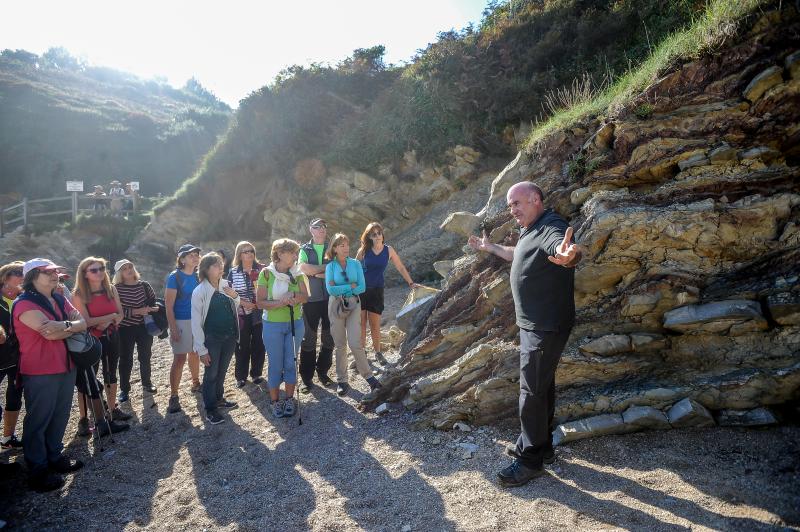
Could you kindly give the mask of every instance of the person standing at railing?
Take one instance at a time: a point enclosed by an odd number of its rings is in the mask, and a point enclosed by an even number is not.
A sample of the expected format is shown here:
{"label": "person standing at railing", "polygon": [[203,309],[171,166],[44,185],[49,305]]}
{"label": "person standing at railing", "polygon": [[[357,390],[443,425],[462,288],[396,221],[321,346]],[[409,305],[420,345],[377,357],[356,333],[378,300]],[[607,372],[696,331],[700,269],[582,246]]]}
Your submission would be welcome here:
{"label": "person standing at railing", "polygon": [[95,185],[93,192],[86,195],[88,198],[92,198],[93,202],[93,211],[99,211],[106,210],[107,207],[106,202],[107,196],[102,186],[100,185]]}

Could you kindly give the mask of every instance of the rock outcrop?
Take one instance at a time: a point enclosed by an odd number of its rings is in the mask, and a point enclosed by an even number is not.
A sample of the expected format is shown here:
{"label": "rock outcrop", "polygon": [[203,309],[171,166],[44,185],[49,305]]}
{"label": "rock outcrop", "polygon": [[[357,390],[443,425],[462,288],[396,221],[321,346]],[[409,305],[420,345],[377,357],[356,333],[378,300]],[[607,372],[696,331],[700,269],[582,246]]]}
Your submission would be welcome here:
{"label": "rock outcrop", "polygon": [[[682,65],[664,75],[623,109],[588,119],[568,130],[558,131],[519,155],[495,178],[477,224],[461,213],[458,231],[478,225],[495,242],[513,245],[519,236],[505,207],[505,193],[513,182],[530,179],[544,189],[547,203],[571,222],[586,253],[576,272],[577,322],[558,369],[556,419],[562,423],[593,418],[568,427],[565,433],[600,432],[714,423],[712,412],[747,410],[797,399],[800,394],[800,81],[798,70],[800,20],[793,7],[784,6],[753,20],[715,54]],[[421,422],[448,429],[458,420],[478,425],[516,414],[518,386],[517,331],[508,280],[509,264],[493,256],[466,250],[446,270],[446,282],[425,320],[417,320],[407,333],[398,365],[386,371],[373,402],[398,401],[419,414]],[[646,103],[648,112],[635,112]]]}

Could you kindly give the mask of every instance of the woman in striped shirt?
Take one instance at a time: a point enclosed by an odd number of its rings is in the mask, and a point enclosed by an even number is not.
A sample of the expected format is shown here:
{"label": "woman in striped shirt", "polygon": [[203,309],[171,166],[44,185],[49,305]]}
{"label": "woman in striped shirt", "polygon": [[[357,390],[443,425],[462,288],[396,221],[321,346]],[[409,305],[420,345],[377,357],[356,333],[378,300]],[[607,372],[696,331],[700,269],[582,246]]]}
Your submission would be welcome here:
{"label": "woman in striped shirt", "polygon": [[119,295],[123,310],[123,319],[119,326],[120,348],[120,362],[119,366],[120,380],[120,391],[118,401],[123,402],[128,401],[130,389],[130,380],[133,364],[133,351],[136,346],[140,368],[141,382],[144,390],[151,393],[156,393],[157,389],[152,383],[150,362],[152,351],[153,337],[147,332],[144,322],[144,316],[159,309],[155,305],[155,294],[149,283],[141,280],[140,276],[133,263],[126,259],[122,259],[116,262],[113,282]]}
{"label": "woman in striped shirt", "polygon": [[265,362],[265,349],[262,338],[262,311],[256,307],[256,295],[255,286],[259,273],[265,267],[257,260],[255,247],[249,241],[241,241],[236,246],[230,270],[227,275],[227,279],[232,288],[237,291],[240,297],[239,315],[240,339],[236,347],[235,361],[235,376],[237,387],[241,388],[245,385],[248,374],[248,370],[254,384],[258,384],[264,381],[262,376]]}

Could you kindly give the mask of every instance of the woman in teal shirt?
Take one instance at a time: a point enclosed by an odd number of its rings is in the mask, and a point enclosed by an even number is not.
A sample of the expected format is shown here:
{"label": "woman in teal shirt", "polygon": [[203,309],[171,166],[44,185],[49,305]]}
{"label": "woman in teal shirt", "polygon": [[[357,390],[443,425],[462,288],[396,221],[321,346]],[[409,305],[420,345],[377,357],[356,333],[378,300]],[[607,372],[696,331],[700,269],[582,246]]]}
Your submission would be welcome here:
{"label": "woman in teal shirt", "polygon": [[325,272],[325,282],[329,297],[328,312],[331,325],[331,333],[334,339],[337,381],[337,394],[341,396],[346,394],[349,389],[347,366],[347,344],[353,354],[359,374],[366,379],[372,391],[382,386],[372,374],[361,339],[360,317],[361,313],[359,295],[365,291],[365,281],[363,268],[360,262],[349,257],[349,239],[345,234],[337,233],[333,238],[327,252],[327,257],[332,261],[327,264]]}

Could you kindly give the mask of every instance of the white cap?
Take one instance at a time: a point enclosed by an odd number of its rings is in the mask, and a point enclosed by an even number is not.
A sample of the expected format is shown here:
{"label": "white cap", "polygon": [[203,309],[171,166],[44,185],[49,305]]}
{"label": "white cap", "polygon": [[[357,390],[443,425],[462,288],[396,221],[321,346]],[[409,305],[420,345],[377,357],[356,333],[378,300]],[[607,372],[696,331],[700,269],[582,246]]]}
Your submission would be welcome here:
{"label": "white cap", "polygon": [[24,263],[23,268],[23,276],[27,275],[31,270],[39,268],[45,270],[53,270],[66,269],[62,266],[59,266],[47,259],[41,258],[34,258]]}
{"label": "white cap", "polygon": [[132,262],[126,259],[121,259],[116,262],[114,266],[114,271],[118,273],[121,269],[121,268],[128,264],[133,264]]}

